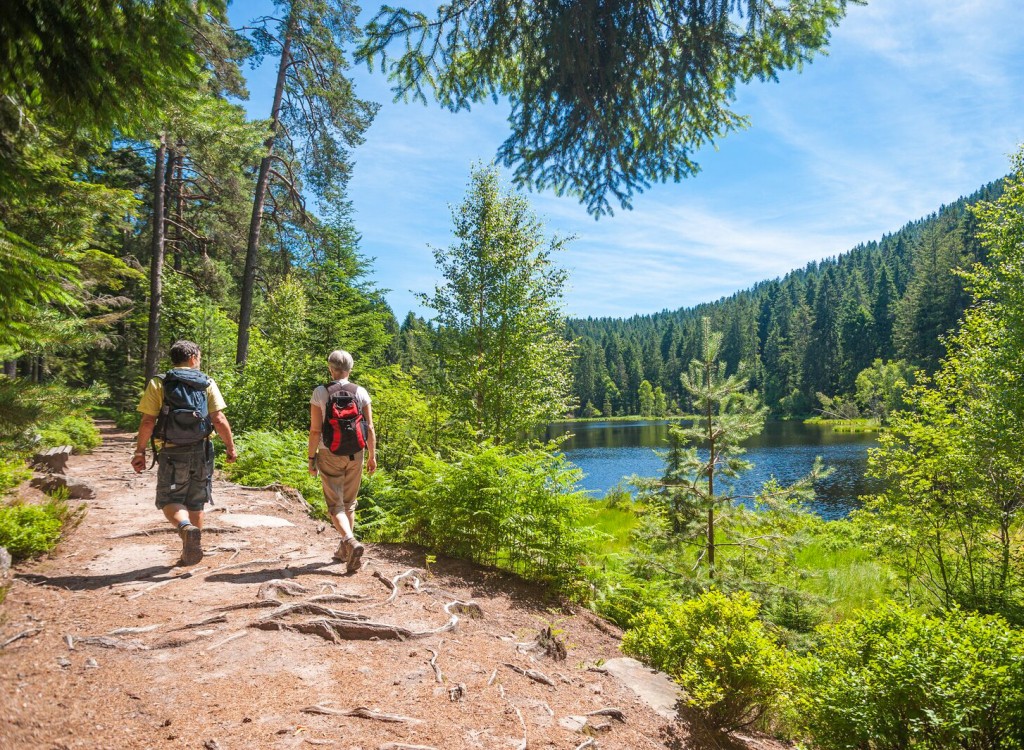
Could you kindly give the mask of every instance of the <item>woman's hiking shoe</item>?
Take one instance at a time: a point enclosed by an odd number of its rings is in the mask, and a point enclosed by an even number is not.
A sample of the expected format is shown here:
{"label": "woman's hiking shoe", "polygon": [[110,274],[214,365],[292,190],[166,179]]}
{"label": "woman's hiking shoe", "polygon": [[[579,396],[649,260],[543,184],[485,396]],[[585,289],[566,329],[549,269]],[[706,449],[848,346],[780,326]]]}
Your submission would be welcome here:
{"label": "woman's hiking shoe", "polygon": [[348,541],[342,539],[333,555],[333,560],[340,562],[348,562],[350,553]]}
{"label": "woman's hiking shoe", "polygon": [[201,529],[191,523],[183,526],[178,530],[183,542],[183,548],[181,561],[183,565],[189,566],[194,565],[201,561],[204,555],[201,544]]}
{"label": "woman's hiking shoe", "polygon": [[364,550],[363,545],[357,541],[353,540],[351,544],[351,551],[347,563],[346,569],[349,574],[357,571],[362,567],[362,557]]}

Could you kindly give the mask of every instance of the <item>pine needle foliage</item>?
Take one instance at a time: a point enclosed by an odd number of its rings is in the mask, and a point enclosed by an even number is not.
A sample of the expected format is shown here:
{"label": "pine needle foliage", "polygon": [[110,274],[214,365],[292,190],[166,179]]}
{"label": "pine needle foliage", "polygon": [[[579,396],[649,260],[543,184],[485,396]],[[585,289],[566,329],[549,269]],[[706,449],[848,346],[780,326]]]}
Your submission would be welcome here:
{"label": "pine needle foliage", "polygon": [[498,161],[514,169],[518,185],[577,195],[594,216],[612,213],[613,201],[628,209],[633,195],[655,182],[678,181],[699,171],[694,153],[748,122],[731,109],[737,84],[776,79],[778,71],[798,68],[828,44],[831,29],[844,17],[847,0],[798,0],[777,3],[760,0],[541,0],[454,0],[437,8],[436,15],[385,5],[369,24],[358,56],[372,66],[378,63],[389,74],[397,98],[422,100],[430,97],[454,112],[491,99],[509,99],[511,134],[498,151]]}
{"label": "pine needle foliage", "polygon": [[[691,396],[694,414],[688,425],[671,426],[670,449],[661,494],[669,505],[673,531],[682,535],[704,523],[706,565],[712,578],[715,574],[715,514],[732,508],[735,499],[728,485],[716,487],[715,481],[734,478],[751,466],[744,458],[741,442],[761,431],[767,411],[759,402],[757,394],[749,391],[746,377],[741,372],[726,376],[720,358],[722,335],[711,330],[710,320],[705,317],[702,347],[699,356],[692,361],[688,371],[681,376],[684,389]],[[706,453],[698,453],[698,446]]]}

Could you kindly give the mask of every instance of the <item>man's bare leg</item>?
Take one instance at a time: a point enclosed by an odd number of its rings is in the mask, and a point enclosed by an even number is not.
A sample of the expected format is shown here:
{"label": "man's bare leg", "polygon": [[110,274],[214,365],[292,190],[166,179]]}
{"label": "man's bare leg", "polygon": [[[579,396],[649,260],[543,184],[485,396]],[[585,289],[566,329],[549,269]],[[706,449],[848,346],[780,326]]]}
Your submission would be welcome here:
{"label": "man's bare leg", "polygon": [[204,511],[193,511],[180,504],[168,504],[162,509],[166,518],[178,531],[183,540],[182,562],[186,565],[192,565],[198,563],[203,557],[201,542],[201,531],[203,524]]}

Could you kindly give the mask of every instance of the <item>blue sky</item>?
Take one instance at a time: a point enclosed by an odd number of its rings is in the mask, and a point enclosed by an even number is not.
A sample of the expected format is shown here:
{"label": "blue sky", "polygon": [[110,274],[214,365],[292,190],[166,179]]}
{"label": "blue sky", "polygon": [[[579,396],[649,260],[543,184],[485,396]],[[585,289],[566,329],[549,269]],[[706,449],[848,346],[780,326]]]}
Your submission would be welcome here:
{"label": "blue sky", "polygon": [[[567,315],[624,317],[708,302],[891,232],[1009,172],[1009,157],[1024,140],[1024,4],[1017,0],[875,0],[866,6],[851,6],[844,22],[834,32],[828,53],[798,71],[783,72],[778,83],[755,83],[740,89],[734,110],[749,117],[751,125],[696,155],[703,171],[689,180],[657,186],[635,197],[633,210],[594,220],[576,200],[547,193],[527,194],[547,233],[577,237],[556,260],[570,272],[564,307]],[[357,66],[352,72],[360,96],[383,104],[364,144],[352,153],[355,167],[349,190],[362,251],[373,264],[372,281],[389,290],[387,298],[399,320],[410,310],[429,316],[415,301],[414,292],[431,292],[438,279],[431,248],[451,245],[451,208],[463,200],[472,164],[491,161],[508,131],[505,105],[484,105],[455,115],[432,105],[394,103],[384,76]],[[267,67],[248,73],[251,97],[247,105],[253,117],[268,117],[274,72]],[[229,11],[236,25],[270,7],[264,0],[236,0]],[[368,17],[378,5],[366,2],[363,14]]]}

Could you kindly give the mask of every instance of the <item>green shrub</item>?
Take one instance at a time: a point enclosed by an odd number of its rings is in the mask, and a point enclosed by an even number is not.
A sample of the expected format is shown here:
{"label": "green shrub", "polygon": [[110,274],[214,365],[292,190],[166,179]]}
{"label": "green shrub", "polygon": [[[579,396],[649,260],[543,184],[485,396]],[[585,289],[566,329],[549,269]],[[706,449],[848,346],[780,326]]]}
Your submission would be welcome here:
{"label": "green shrub", "polygon": [[399,477],[394,510],[401,520],[406,540],[424,545],[435,552],[513,571],[527,579],[556,584],[567,591],[581,582],[581,565],[593,532],[584,522],[589,504],[585,494],[574,489],[581,473],[552,449],[516,449],[505,446],[486,444],[455,453],[446,460],[421,454]]}
{"label": "green shrub", "polygon": [[16,502],[0,506],[0,545],[6,548],[15,562],[41,555],[54,549],[65,527],[74,525],[81,516],[82,508],[71,510],[64,499],[55,497],[42,504],[34,505]]}
{"label": "green shrub", "polygon": [[1024,748],[1024,636],[999,617],[952,612],[942,619],[927,616],[893,605],[885,605],[846,622],[823,629],[820,650],[799,662],[797,707],[804,735],[823,750],[854,748],[885,750],[900,748],[983,750],[993,748],[1008,750]]}
{"label": "green shrub", "polygon": [[0,458],[0,495],[4,494],[32,476],[32,472],[23,459],[19,457],[12,458]]}
{"label": "green shrub", "polygon": [[230,481],[249,486],[264,486],[277,483],[297,489],[310,505],[313,517],[326,521],[327,511],[320,479],[308,473],[308,433],[294,430],[278,431],[253,431],[245,433],[236,440],[238,455],[236,463],[222,465]]}
{"label": "green shrub", "polygon": [[762,718],[789,689],[788,654],[775,643],[757,617],[758,605],[744,592],[728,596],[713,589],[698,598],[679,603],[668,603],[658,610],[648,609],[637,618],[635,627],[623,636],[622,650],[669,674],[685,691],[684,700],[709,727],[729,731],[748,726]]}
{"label": "green shrub", "polygon": [[89,417],[71,414],[67,414],[53,421],[42,423],[38,428],[42,445],[48,447],[71,445],[76,453],[87,453],[99,446],[102,442],[99,431]]}

